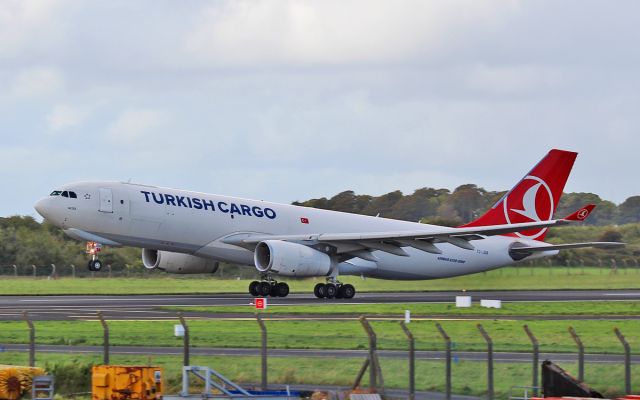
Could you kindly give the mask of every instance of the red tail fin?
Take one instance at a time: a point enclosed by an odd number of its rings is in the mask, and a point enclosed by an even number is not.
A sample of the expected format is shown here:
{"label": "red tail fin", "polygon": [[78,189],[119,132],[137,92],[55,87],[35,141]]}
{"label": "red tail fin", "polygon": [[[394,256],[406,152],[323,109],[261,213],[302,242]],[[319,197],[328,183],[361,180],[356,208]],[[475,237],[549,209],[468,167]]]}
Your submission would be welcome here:
{"label": "red tail fin", "polygon": [[[578,153],[553,149],[521,180],[490,209],[478,219],[463,226],[468,227],[507,224],[550,220],[552,218],[575,160]],[[508,235],[543,241],[547,228],[520,232]]]}

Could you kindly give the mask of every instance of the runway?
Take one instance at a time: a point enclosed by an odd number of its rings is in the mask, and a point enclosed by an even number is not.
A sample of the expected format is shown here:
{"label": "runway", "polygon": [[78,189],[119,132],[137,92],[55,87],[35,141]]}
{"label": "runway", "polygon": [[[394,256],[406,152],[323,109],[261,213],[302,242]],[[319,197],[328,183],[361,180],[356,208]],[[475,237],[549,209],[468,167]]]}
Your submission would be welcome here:
{"label": "runway", "polygon": [[[101,296],[0,296],[0,320],[16,320],[22,318],[22,313],[26,311],[33,320],[95,320],[97,311],[101,311],[109,320],[156,320],[176,318],[176,311],[163,309],[165,307],[206,306],[210,307],[223,306],[245,306],[250,313],[254,310],[253,303],[254,299],[246,294],[227,294],[209,295],[149,295]],[[353,300],[337,300],[317,299],[310,294],[293,294],[285,298],[269,298],[269,307],[285,306],[331,304],[448,303],[455,302],[455,297],[462,294],[472,296],[473,300],[488,299],[501,300],[505,302],[593,301],[605,301],[640,300],[640,290],[555,290],[551,291],[471,291],[463,293],[458,291],[388,293],[358,293]],[[184,314],[188,316],[202,318],[219,318],[220,314],[213,312]]]}

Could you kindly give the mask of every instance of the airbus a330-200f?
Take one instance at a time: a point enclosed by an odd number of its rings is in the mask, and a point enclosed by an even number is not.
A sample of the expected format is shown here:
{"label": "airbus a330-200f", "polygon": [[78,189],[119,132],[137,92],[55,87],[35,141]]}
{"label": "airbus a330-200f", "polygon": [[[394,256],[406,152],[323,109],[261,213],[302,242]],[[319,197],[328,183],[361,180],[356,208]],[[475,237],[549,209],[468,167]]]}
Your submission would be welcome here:
{"label": "airbus a330-200f", "polygon": [[[216,272],[219,261],[254,266],[262,278],[249,284],[249,293],[255,296],[288,296],[288,284],[275,280],[284,277],[326,277],[326,283],[318,283],[313,291],[317,298],[352,298],[356,291],[353,285],[340,283],[340,274],[398,280],[420,280],[452,277],[494,269],[522,260],[552,256],[562,249],[585,247],[613,248],[624,244],[608,242],[549,244],[544,242],[545,234],[550,227],[583,221],[595,207],[587,205],[561,220],[552,218],[578,153],[553,149],[487,212],[471,223],[454,228],[318,209],[130,183],[102,181],[81,182],[62,185],[34,205],[37,212],[75,239],[111,246],[132,246],[141,248],[144,267],[179,274]],[[102,262],[95,254],[87,265],[91,271],[102,269]]]}

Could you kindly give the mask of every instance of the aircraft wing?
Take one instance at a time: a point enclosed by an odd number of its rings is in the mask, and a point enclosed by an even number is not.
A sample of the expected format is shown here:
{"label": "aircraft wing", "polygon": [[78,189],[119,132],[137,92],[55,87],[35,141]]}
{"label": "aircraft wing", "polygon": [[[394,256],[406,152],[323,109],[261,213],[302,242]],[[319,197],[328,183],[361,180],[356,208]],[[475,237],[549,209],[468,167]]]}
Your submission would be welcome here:
{"label": "aircraft wing", "polygon": [[[223,239],[223,242],[243,247],[252,251],[259,242],[266,240],[278,240],[296,242],[310,246],[327,245],[334,247],[337,254],[341,255],[346,259],[357,257],[371,261],[378,261],[371,251],[377,250],[400,256],[409,256],[403,247],[410,247],[423,251],[436,254],[443,253],[436,244],[447,243],[468,250],[476,249],[470,242],[474,240],[481,240],[488,236],[492,236],[569,224],[571,222],[584,220],[593,209],[594,205],[588,205],[562,219],[522,223],[471,227],[448,228],[442,227],[411,231],[366,232],[348,233],[323,233],[292,235],[264,235],[258,234],[236,235]],[[554,245],[542,247],[525,247],[513,249],[521,254],[538,251],[554,250]],[[612,247],[617,244],[600,242],[590,244],[580,243],[566,246],[574,246],[564,248],[587,247]]]}
{"label": "aircraft wing", "polygon": [[434,243],[448,243],[461,248],[471,250],[476,249],[469,241],[483,239],[487,236],[497,235],[533,229],[537,229],[566,224],[570,222],[562,219],[536,222],[463,228],[430,229],[411,231],[368,232],[348,233],[326,233],[295,235],[265,235],[235,236],[223,239],[223,242],[240,246],[253,250],[256,244],[264,240],[279,240],[303,243],[309,245],[326,244],[335,247],[338,254],[348,254],[366,259],[374,259],[371,251],[378,250],[401,256],[409,256],[401,247],[412,247],[427,252],[438,254],[442,252]]}

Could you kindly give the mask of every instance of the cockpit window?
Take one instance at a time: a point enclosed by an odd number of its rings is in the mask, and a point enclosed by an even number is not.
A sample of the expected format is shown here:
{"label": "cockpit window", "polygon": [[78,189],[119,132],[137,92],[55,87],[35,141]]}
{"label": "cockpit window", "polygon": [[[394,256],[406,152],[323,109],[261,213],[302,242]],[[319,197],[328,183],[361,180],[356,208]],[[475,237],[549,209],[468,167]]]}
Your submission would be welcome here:
{"label": "cockpit window", "polygon": [[62,191],[56,190],[52,192],[51,192],[50,196],[60,196],[70,198],[77,199],[77,195],[76,192],[70,191]]}

